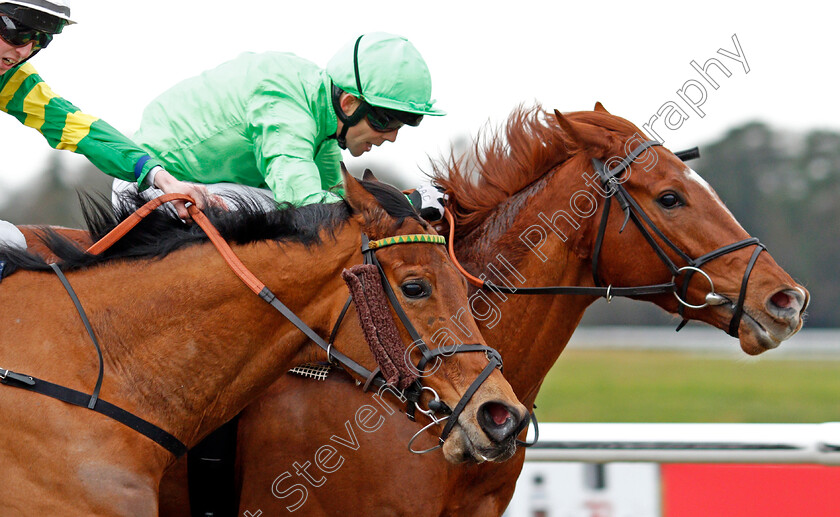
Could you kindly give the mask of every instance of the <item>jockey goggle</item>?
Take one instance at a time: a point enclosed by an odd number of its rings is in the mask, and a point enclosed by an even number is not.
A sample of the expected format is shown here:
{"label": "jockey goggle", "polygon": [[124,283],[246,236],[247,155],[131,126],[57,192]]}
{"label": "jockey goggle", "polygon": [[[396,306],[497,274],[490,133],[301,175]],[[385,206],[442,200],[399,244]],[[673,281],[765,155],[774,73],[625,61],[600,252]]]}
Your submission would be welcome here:
{"label": "jockey goggle", "polygon": [[46,47],[52,39],[53,34],[33,29],[4,14],[0,14],[0,38],[10,45],[16,47],[22,47],[34,41],[33,49],[41,49]]}
{"label": "jockey goggle", "polygon": [[416,126],[422,121],[423,115],[414,114],[390,109],[373,106],[368,104],[368,110],[366,115],[368,122],[372,129],[378,132],[386,133],[400,129],[403,125]]}

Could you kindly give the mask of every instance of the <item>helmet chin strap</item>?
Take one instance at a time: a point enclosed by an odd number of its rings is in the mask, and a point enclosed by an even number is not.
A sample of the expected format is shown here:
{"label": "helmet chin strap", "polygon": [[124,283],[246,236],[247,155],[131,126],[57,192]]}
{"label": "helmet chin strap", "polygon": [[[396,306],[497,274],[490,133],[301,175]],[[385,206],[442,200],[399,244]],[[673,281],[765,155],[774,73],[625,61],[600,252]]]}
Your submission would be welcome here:
{"label": "helmet chin strap", "polygon": [[334,108],[339,119],[343,124],[342,130],[336,137],[338,143],[341,149],[346,149],[346,135],[349,128],[355,125],[369,112],[370,106],[365,100],[361,82],[358,61],[358,52],[361,41],[364,35],[360,35],[355,42],[354,47],[354,73],[360,104],[351,116],[347,117],[340,105],[342,90],[333,84],[332,95]]}
{"label": "helmet chin strap", "polygon": [[39,49],[34,50],[28,57],[18,62],[15,66],[19,66],[25,63],[31,59],[39,52],[44,49],[40,48],[37,48]]}
{"label": "helmet chin strap", "polygon": [[340,102],[340,96],[344,92],[333,84],[333,101],[334,109],[339,120],[342,122],[343,126],[341,130],[337,135],[333,135],[336,139],[341,149],[346,149],[346,136],[349,128],[357,124],[366,116],[370,109],[369,103],[360,98],[360,104],[352,114],[348,116],[341,107]]}

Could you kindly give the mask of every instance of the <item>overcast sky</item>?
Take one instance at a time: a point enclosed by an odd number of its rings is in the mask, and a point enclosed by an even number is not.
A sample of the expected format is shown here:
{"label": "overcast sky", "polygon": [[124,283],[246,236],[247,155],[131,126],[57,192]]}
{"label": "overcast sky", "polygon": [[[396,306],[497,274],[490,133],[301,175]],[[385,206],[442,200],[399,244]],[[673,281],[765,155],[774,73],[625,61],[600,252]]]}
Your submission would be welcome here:
{"label": "overcast sky", "polygon": [[[670,101],[688,115],[679,129],[667,130],[661,118],[651,126],[673,151],[721,137],[731,127],[755,118],[793,131],[820,128],[840,130],[836,55],[838,36],[836,9],[830,3],[803,1],[774,4],[766,2],[601,2],[517,1],[331,2],[148,0],[74,0],[73,15],[78,24],[67,28],[32,62],[52,89],[86,112],[101,117],[130,136],[138,127],[144,105],[173,84],[248,51],[287,50],[323,66],[343,43],[366,31],[387,31],[405,35],[424,55],[433,76],[433,96],[449,115],[441,118],[427,117],[420,127],[401,130],[398,140],[368,154],[413,181],[429,168],[427,155],[437,157],[448,150],[451,140],[465,134],[473,135],[487,121],[498,125],[518,103],[536,103],[563,111],[588,110],[599,100],[612,112],[643,126]],[[2,155],[0,162],[0,199],[36,180],[51,150],[40,135],[8,116],[0,116]],[[715,66],[708,72],[719,87],[715,90],[690,64],[704,65],[714,57],[732,74],[728,77]],[[688,83],[685,95],[696,100],[706,91],[701,118],[678,93]],[[363,163],[348,156],[346,162],[354,173]],[[736,34],[745,64],[731,57],[739,54],[732,37]],[[63,152],[71,169],[81,163],[69,153]]]}

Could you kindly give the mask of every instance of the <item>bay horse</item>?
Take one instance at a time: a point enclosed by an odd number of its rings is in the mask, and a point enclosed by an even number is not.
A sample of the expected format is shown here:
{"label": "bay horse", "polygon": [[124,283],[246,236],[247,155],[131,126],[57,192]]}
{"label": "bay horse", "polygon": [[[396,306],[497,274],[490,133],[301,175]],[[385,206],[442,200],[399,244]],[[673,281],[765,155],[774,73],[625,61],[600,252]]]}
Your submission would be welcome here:
{"label": "bay horse", "polygon": [[[305,334],[247,290],[200,231],[163,211],[156,211],[102,256],[87,254],[56,232],[45,230],[50,252],[62,258],[61,268],[88,315],[91,331],[101,345],[100,362],[68,293],[44,261],[29,252],[0,249],[6,269],[0,288],[0,410],[4,424],[0,429],[3,475],[0,491],[0,514],[7,515],[47,515],[158,516],[158,488],[165,469],[174,463],[176,447],[155,441],[104,415],[18,387],[57,385],[76,391],[86,402],[97,373],[105,372],[97,400],[90,396],[90,408],[116,407],[168,435],[182,447],[192,447],[213,430],[236,415],[290,367],[334,358],[340,351],[370,370],[376,366],[359,323],[346,322],[339,327],[332,355],[311,343]],[[256,271],[269,287],[318,334],[327,336],[348,296],[339,273],[362,262],[363,234],[381,245],[375,256],[409,323],[426,343],[439,344],[437,325],[468,304],[466,289],[442,246],[425,243],[431,231],[397,190],[374,181],[358,181],[345,173],[345,203],[284,208],[266,213],[258,209],[214,214],[213,222],[247,267]],[[444,457],[453,462],[474,454],[500,461],[510,456],[526,413],[496,367],[488,369],[490,353],[445,354],[436,372],[423,372],[419,411],[432,415],[432,407],[465,405],[442,448]],[[117,223],[109,205],[90,214],[93,235],[102,235]],[[369,433],[383,416],[370,403],[357,411],[356,423]],[[319,469],[344,461],[335,447],[322,446],[314,460]],[[473,320],[461,318],[474,344],[485,345]],[[357,437],[342,425],[334,430],[338,443],[351,444]],[[412,341],[404,328],[398,332],[404,344]],[[469,384],[481,374],[486,378],[478,387]],[[474,393],[468,401],[460,397],[472,389]]]}
{"label": "bay horse", "polygon": [[[595,111],[553,116],[539,109],[514,111],[503,131],[477,140],[473,155],[436,165],[436,182],[445,186],[456,221],[454,251],[468,271],[516,287],[556,285],[598,286],[635,286],[666,282],[674,276],[635,224],[625,225],[625,213],[614,206],[610,212],[591,160],[625,156],[642,141],[640,129],[596,104]],[[240,498],[239,515],[283,515],[295,512],[305,515],[500,515],[511,499],[524,457],[522,450],[509,462],[448,464],[431,455],[411,455],[403,446],[416,429],[392,415],[376,434],[359,433],[354,455],[316,486],[308,482],[295,484],[284,475],[297,463],[311,457],[332,432],[370,400],[347,375],[335,370],[324,382],[285,374],[241,414],[238,426],[237,494]],[[471,305],[486,339],[505,355],[505,375],[526,407],[532,406],[543,379],[563,350],[587,307],[597,300],[597,295],[557,295],[525,296],[471,288]],[[652,147],[624,175],[624,185],[666,237],[694,258],[745,239],[747,235],[708,184],[673,154],[661,147]],[[736,333],[746,354],[757,354],[776,346],[799,330],[809,295],[764,252],[757,256],[743,294],[744,273],[754,252],[745,247],[712,260],[704,267],[718,292],[727,294],[732,302],[683,311],[685,316],[728,330],[740,297],[745,310]],[[189,515],[187,461],[178,461],[161,483],[161,516]],[[670,292],[635,297],[677,314],[682,306]],[[682,299],[699,306],[710,289],[698,273]],[[682,259],[656,234],[653,239],[671,261]],[[587,207],[581,190],[591,193],[597,206]],[[606,220],[603,236],[598,246],[600,221]]]}

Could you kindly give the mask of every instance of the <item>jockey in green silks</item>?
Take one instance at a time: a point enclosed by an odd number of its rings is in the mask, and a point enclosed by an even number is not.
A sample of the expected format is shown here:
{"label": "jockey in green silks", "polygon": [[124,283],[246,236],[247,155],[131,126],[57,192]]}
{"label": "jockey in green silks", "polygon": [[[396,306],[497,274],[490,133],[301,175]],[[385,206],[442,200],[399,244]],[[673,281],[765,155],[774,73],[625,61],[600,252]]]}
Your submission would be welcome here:
{"label": "jockey in green silks", "polygon": [[[108,174],[134,183],[141,190],[153,185],[168,193],[183,193],[193,196],[200,208],[205,205],[206,188],[177,180],[163,169],[160,162],[151,158],[148,153],[104,121],[81,111],[71,103],[54,93],[28,61],[47,46],[67,25],[73,24],[70,7],[66,0],[0,0],[0,109],[16,118],[23,124],[39,131],[53,148],[75,152],[84,155],[98,168]],[[5,221],[0,221],[0,242],[26,248],[25,238],[15,226]],[[175,205],[181,217],[189,217],[183,202]]]}
{"label": "jockey in green silks", "polygon": [[[263,192],[269,206],[275,201],[299,204],[339,201],[341,148],[356,157],[387,141],[394,142],[402,126],[417,126],[426,115],[437,116],[446,114],[432,106],[430,69],[416,48],[406,38],[386,33],[369,33],[355,38],[338,51],[323,70],[313,63],[286,52],[247,53],[202,74],[179,83],[158,97],[146,108],[135,139],[177,179],[206,184],[210,191],[224,196],[228,192]],[[120,193],[135,186],[119,180],[114,183],[115,204]]]}

